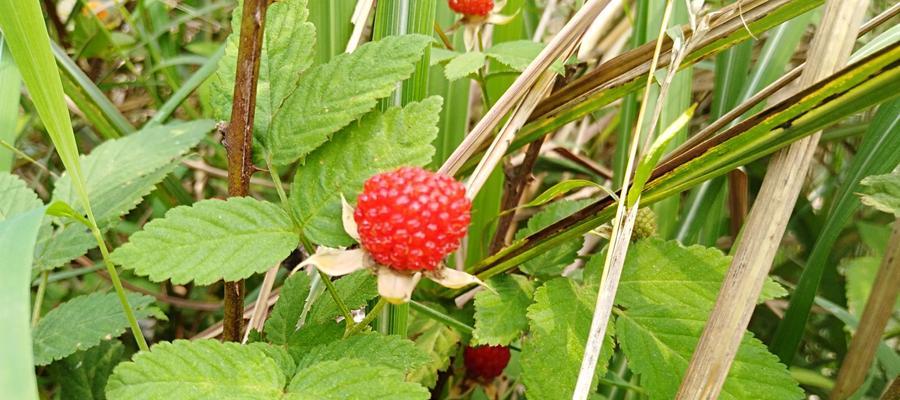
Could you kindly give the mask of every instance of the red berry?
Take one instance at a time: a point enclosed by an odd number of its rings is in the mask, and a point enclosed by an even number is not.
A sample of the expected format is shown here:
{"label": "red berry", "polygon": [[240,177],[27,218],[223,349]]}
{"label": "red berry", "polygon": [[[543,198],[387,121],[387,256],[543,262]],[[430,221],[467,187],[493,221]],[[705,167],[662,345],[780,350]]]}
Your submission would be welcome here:
{"label": "red berry", "polygon": [[443,258],[458,248],[461,240],[466,234],[470,218],[471,201],[466,197],[464,186],[449,176],[433,173],[420,168],[405,167],[391,172],[375,175],[365,182],[363,191],[358,197],[353,219],[357,222],[361,244],[378,263],[399,270],[421,271],[435,269]]}
{"label": "red berry", "polygon": [[467,347],[465,350],[465,364],[468,375],[488,381],[492,380],[501,374],[508,363],[510,358],[510,351],[508,347],[502,346],[478,346],[476,347]]}
{"label": "red berry", "polygon": [[467,15],[487,16],[492,10],[494,6],[494,0],[448,0],[449,6],[455,12]]}

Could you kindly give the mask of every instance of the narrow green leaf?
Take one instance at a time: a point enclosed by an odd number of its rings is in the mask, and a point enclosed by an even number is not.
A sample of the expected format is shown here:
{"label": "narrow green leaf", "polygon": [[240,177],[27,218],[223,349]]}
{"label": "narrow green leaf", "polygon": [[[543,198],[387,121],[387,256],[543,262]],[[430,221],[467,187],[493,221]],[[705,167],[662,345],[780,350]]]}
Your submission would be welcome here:
{"label": "narrow green leaf", "polygon": [[43,204],[38,198],[36,193],[26,186],[28,185],[17,176],[6,172],[0,172],[0,221],[3,221],[16,215],[42,206]]}
{"label": "narrow green leaf", "polygon": [[445,77],[451,81],[467,77],[476,73],[481,68],[484,66],[486,57],[484,53],[476,51],[469,51],[471,52],[464,53],[451,59],[446,65],[444,71]]}
{"label": "narrow green leaf", "polygon": [[[579,237],[567,241],[523,263],[520,267],[522,271],[532,275],[543,276],[556,276],[562,273],[562,269],[574,261],[583,243],[583,239]],[[580,200],[576,201],[561,201],[553,203],[540,212],[531,217],[528,221],[526,227],[516,232],[515,238],[520,239],[540,230],[572,214],[591,202],[589,200]]]}
{"label": "narrow green leaf", "polygon": [[[102,340],[121,335],[128,326],[128,322],[115,293],[94,293],[74,298],[60,305],[41,318],[33,332],[35,365],[45,365],[81,350],[88,349],[99,344]],[[128,301],[134,310],[136,318],[145,318],[155,313],[155,309],[148,307],[155,301],[152,297],[134,294],[128,294]]]}
{"label": "narrow green leaf", "polygon": [[[254,134],[261,144],[267,142],[274,119],[287,98],[297,87],[302,75],[313,63],[315,54],[316,27],[308,21],[307,0],[285,0],[272,3],[267,10],[263,44],[260,57],[254,125]],[[235,9],[232,18],[232,33],[226,42],[225,54],[211,82],[211,101],[215,117],[220,120],[230,120],[232,107],[235,75],[238,62],[238,45],[242,12],[242,1]]]}
{"label": "narrow green leaf", "polygon": [[[22,83],[18,69],[13,61],[10,53],[5,44],[2,33],[0,33],[0,139],[13,145],[18,134],[17,129],[19,113],[19,103]],[[5,148],[0,147],[0,171],[10,171],[14,160],[13,152]]]}
{"label": "narrow green leaf", "polygon": [[291,203],[306,236],[315,243],[332,247],[347,246],[355,242],[346,233],[343,228],[341,194],[350,202],[354,203],[366,180],[378,173],[390,171],[402,166],[423,166],[428,164],[434,152],[431,143],[437,135],[437,125],[441,104],[440,97],[435,96],[418,103],[411,103],[402,108],[391,108],[383,113],[375,111],[365,116],[356,124],[351,125],[340,132],[329,142],[310,154],[305,165],[297,170],[292,186]]}
{"label": "narrow green leaf", "polygon": [[629,190],[627,202],[628,207],[632,207],[641,193],[653,169],[665,152],[669,145],[676,136],[688,123],[692,117],[697,105],[695,104],[686,110],[674,121],[659,134],[645,154],[640,160],[636,169],[633,183]]}
{"label": "narrow green leaf", "polygon": [[419,384],[404,381],[402,373],[394,369],[378,365],[369,364],[361,360],[350,360],[346,359],[338,361],[325,361],[302,370],[291,380],[284,400],[335,400],[358,399],[424,400],[429,398],[429,392]]}
{"label": "narrow green leaf", "polygon": [[786,363],[793,359],[805,329],[807,319],[822,277],[829,265],[828,260],[831,250],[845,226],[861,204],[855,193],[861,190],[860,181],[867,176],[887,173],[895,169],[900,161],[900,152],[896,151],[900,145],[900,99],[896,99],[880,105],[856,153],[842,177],[840,186],[836,191],[824,225],[821,229],[793,294],[788,308],[776,331],[775,336],[770,345],[771,350]]}
{"label": "narrow green leaf", "polygon": [[526,310],[531,303],[534,290],[534,284],[522,275],[504,274],[490,279],[486,284],[495,291],[486,290],[480,291],[475,297],[475,328],[473,332],[473,338],[476,344],[497,345],[507,345],[519,339],[520,334],[528,328],[528,322],[526,315]]}
{"label": "narrow green leaf", "polygon": [[592,181],[580,179],[569,179],[558,183],[549,188],[529,202],[521,206],[524,207],[533,207],[542,205],[548,203],[556,197],[576,189],[587,187],[592,187],[597,188],[610,195],[616,198],[616,194],[608,189],[599,184]]}
{"label": "narrow green leaf", "polygon": [[4,368],[0,368],[0,385],[3,389],[4,395],[14,399],[37,400],[38,395],[36,379],[34,374],[30,317],[31,298],[29,289],[31,278],[31,266],[33,249],[44,212],[43,208],[39,208],[0,221],[0,254],[3,254],[3,265],[0,269],[0,306],[0,320],[4,321],[4,339],[0,341],[0,354],[4,355]]}
{"label": "narrow green leaf", "polygon": [[900,218],[900,173],[894,173],[890,174],[869,176],[863,179],[860,183],[862,187],[862,193],[859,193],[860,199],[862,203],[883,212],[892,214],[896,217]]}
{"label": "narrow green leaf", "polygon": [[371,332],[352,336],[348,338],[318,346],[311,349],[298,363],[298,371],[324,361],[356,359],[365,361],[372,365],[378,365],[397,370],[406,374],[424,365],[429,361],[425,353],[415,346],[412,341],[395,335],[384,335],[377,333]]}
{"label": "narrow green leaf", "polygon": [[341,54],[326,64],[314,66],[301,77],[296,88],[285,100],[282,107],[272,116],[271,132],[265,143],[275,165],[284,166],[304,157],[327,141],[330,136],[375,107],[377,99],[388,96],[393,90],[397,82],[410,76],[426,45],[431,42],[431,38],[421,35],[390,36],[390,37],[363,45],[351,54]]}
{"label": "narrow green leaf", "polygon": [[287,379],[275,361],[256,348],[235,343],[224,343],[213,340],[200,340],[194,341],[179,340],[170,343],[164,342],[153,346],[150,351],[136,354],[132,361],[123,363],[116,367],[105,388],[108,400],[152,400],[156,399],[187,400],[210,398],[253,400],[281,399]]}
{"label": "narrow green leaf", "polygon": [[[529,398],[542,399],[558,399],[571,398],[579,372],[590,327],[596,295],[596,288],[583,287],[566,278],[558,278],[547,282],[534,293],[535,303],[530,306],[527,313],[530,324],[530,336],[524,344],[520,361],[522,369],[522,378]],[[614,345],[612,341],[613,330],[611,325],[604,340],[595,375],[595,380],[606,372],[608,361],[613,352]]]}
{"label": "narrow green leaf", "polygon": [[288,256],[298,246],[299,238],[287,213],[277,205],[247,197],[233,197],[225,201],[213,199],[201,201],[191,206],[180,206],[168,211],[164,218],[151,221],[140,231],[131,236],[130,241],[113,252],[112,259],[124,267],[157,282],[169,279],[175,284],[193,282],[199,285],[207,285],[220,280],[234,281],[265,271]]}
{"label": "narrow green leaf", "polygon": [[80,351],[67,357],[61,361],[51,364],[50,369],[52,375],[60,387],[59,392],[61,400],[106,400],[105,391],[108,379],[114,368],[122,358],[125,347],[117,340],[104,341],[99,345],[86,350]]}
{"label": "narrow green leaf", "polygon": [[313,1],[308,4],[310,12],[309,19],[315,26],[317,34],[315,64],[327,63],[335,56],[345,52],[348,41],[353,31],[352,17],[355,10],[355,1]]}
{"label": "narrow green leaf", "polygon": [[298,322],[310,291],[310,281],[308,275],[303,271],[299,271],[286,279],[284,284],[281,289],[280,295],[278,300],[275,304],[270,315],[265,324],[264,331],[269,342],[282,345],[287,343],[289,338],[296,330]]}

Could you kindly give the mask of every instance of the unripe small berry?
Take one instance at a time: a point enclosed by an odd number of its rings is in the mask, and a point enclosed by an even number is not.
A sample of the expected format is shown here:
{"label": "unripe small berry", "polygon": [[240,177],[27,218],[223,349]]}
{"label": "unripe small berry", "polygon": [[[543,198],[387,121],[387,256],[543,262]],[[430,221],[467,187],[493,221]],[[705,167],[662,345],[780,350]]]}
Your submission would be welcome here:
{"label": "unripe small berry", "polygon": [[640,208],[637,214],[631,238],[633,242],[641,239],[652,237],[657,235],[657,225],[654,212],[649,208]]}

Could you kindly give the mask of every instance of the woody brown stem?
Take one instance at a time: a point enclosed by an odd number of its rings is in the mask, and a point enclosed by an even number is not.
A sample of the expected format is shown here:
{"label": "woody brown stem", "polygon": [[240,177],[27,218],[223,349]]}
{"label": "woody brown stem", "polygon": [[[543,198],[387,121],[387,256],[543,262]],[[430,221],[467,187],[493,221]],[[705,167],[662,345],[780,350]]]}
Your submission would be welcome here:
{"label": "woody brown stem", "polygon": [[515,209],[518,205],[524,193],[525,188],[528,183],[544,140],[541,138],[531,143],[526,150],[525,156],[521,164],[516,167],[505,168],[506,178],[506,182],[501,203],[501,211],[506,213],[500,216],[495,234],[490,245],[490,254],[494,254],[505,246],[509,231],[515,216]]}
{"label": "woody brown stem", "polygon": [[[249,194],[250,177],[256,169],[252,163],[252,145],[257,85],[266,13],[269,0],[245,0],[243,7],[231,118],[225,137],[228,166],[228,196],[245,196]],[[240,341],[242,332],[244,289],[243,281],[224,282],[224,306],[223,341]]]}

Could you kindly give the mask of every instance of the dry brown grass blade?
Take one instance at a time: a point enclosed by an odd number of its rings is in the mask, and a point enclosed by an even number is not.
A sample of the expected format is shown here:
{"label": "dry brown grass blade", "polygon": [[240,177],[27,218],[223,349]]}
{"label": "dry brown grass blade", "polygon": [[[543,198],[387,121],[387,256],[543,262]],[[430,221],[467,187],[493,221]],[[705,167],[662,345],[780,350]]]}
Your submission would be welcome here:
{"label": "dry brown grass blade", "polygon": [[[775,154],[770,161],[762,187],[751,211],[714,307],[683,379],[676,398],[684,400],[713,399],[718,397],[746,328],[799,193],[820,135],[816,133]],[[848,59],[868,4],[868,0],[828,0],[822,21],[812,43],[807,64],[800,78],[800,87],[806,87],[838,70]]]}
{"label": "dry brown grass blade", "polygon": [[[716,120],[701,131],[694,135],[673,151],[664,157],[664,163],[682,154],[713,136],[720,130],[733,123],[739,117],[745,114],[758,104],[785,87],[799,77],[806,64],[802,63],[755,94],[751,97]],[[864,35],[900,13],[900,2],[867,22],[859,30],[857,37]]]}
{"label": "dry brown grass blade", "polygon": [[550,42],[530,65],[519,76],[471,131],[441,167],[439,173],[454,175],[488,138],[504,117],[525,98],[541,77],[555,61],[568,52],[581,37],[585,31],[610,0],[589,0]]}
{"label": "dry brown grass blade", "polygon": [[853,336],[845,358],[840,368],[836,382],[830,396],[830,400],[843,400],[848,398],[856,392],[864,382],[874,359],[877,347],[881,340],[886,326],[892,315],[896,299],[900,290],[900,218],[894,222],[891,236],[889,243],[861,318],[857,331]]}
{"label": "dry brown grass blade", "polygon": [[[665,78],[661,83],[659,92],[647,129],[643,129],[642,125],[649,102],[650,91],[653,81],[653,75],[648,73],[643,99],[629,146],[628,158],[620,198],[624,201],[619,201],[610,239],[610,245],[606,257],[584,354],[572,399],[586,400],[593,387],[593,379],[615,298],[637,213],[640,206],[640,196],[630,205],[626,200],[631,184],[632,175],[637,163],[638,155],[644,153],[650,144],[671,84],[678,70],[679,65],[695,44],[701,40],[708,27],[708,18],[703,18],[697,29],[696,35],[686,42],[676,40],[672,49],[674,58]],[[649,70],[656,71],[666,29],[673,7],[673,0],[669,0],[666,5],[660,28],[660,35],[657,39],[655,51]],[[646,137],[642,138],[643,131],[647,132]]]}
{"label": "dry brown grass blade", "polygon": [[[567,109],[569,104],[577,103],[599,91],[644,77],[648,72],[655,48],[655,42],[649,42],[600,65],[595,69],[553,93],[537,107],[530,121],[554,115],[558,112]],[[735,3],[724,8],[711,17],[708,33],[694,47],[703,47],[744,28],[741,15],[745,21],[750,22],[758,20],[774,11],[786,6],[792,0],[780,0],[760,1],[743,1],[743,14],[739,14]],[[672,41],[665,37],[658,67],[667,67],[671,60]],[[692,33],[689,27],[683,27],[685,39],[690,40]]]}
{"label": "dry brown grass blade", "polygon": [[281,265],[277,264],[265,273],[263,282],[260,287],[259,294],[257,299],[254,305],[254,309],[249,320],[243,336],[242,343],[247,343],[251,331],[255,330],[261,333],[266,319],[268,308],[264,304],[268,299],[272,291],[278,271]]}

